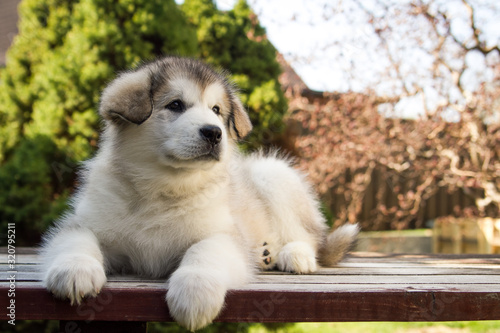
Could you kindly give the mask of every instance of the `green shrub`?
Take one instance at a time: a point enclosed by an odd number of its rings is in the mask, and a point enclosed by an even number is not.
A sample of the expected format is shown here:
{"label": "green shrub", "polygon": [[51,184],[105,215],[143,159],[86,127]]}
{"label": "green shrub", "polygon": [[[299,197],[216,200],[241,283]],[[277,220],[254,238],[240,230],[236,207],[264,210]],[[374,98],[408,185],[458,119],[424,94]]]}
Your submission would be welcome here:
{"label": "green shrub", "polygon": [[286,109],[286,103],[278,82],[280,68],[275,58],[277,52],[264,35],[265,31],[259,24],[245,1],[239,1],[233,10],[224,13],[218,10],[211,0],[186,0],[181,8],[172,0],[74,0],[70,1],[48,0],[24,0],[20,6],[19,32],[7,54],[7,66],[0,70],[0,222],[4,234],[8,222],[17,222],[18,239],[26,245],[33,245],[39,238],[40,233],[61,213],[74,186],[77,163],[92,156],[97,148],[100,122],[96,111],[101,90],[120,71],[134,66],[143,60],[147,60],[166,54],[198,56],[215,66],[229,70],[235,83],[241,87],[241,98],[248,108],[255,129],[243,144],[243,148],[253,148],[272,143],[283,129],[282,117]]}
{"label": "green shrub", "polygon": [[6,245],[7,223],[16,223],[16,245],[31,245],[40,241],[39,235],[66,207],[66,203],[70,187],[74,179],[74,174],[70,167],[76,163],[68,160],[48,136],[38,135],[31,139],[21,139],[18,147],[8,159],[0,168],[0,208],[0,226],[2,233],[0,244]]}
{"label": "green shrub", "polygon": [[2,226],[8,222],[17,222],[18,242],[30,244],[39,238],[39,234],[63,209],[73,183],[65,181],[65,177],[75,178],[76,163],[91,156],[97,145],[100,122],[96,110],[100,92],[107,83],[120,71],[133,66],[143,59],[151,59],[161,54],[173,52],[183,55],[195,55],[197,50],[195,33],[174,1],[124,0],[117,1],[97,0],[64,1],[50,0],[24,0],[20,6],[19,32],[7,54],[7,65],[0,73],[0,214]]}

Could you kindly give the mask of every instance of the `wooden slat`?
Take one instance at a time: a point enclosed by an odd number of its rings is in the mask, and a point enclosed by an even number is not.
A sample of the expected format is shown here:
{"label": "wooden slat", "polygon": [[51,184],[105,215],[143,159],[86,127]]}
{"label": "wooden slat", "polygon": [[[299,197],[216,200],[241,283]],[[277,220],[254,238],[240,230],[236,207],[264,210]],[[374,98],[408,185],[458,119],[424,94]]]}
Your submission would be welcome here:
{"label": "wooden slat", "polygon": [[[433,255],[384,255],[364,253],[356,253],[348,258],[337,267],[321,269],[317,273],[308,275],[296,275],[273,271],[258,274],[248,286],[228,292],[225,308],[217,320],[227,322],[250,322],[367,321],[411,321],[488,320],[500,319],[500,257],[488,255],[445,256]],[[16,255],[16,288],[15,293],[16,319],[50,319],[72,321],[171,321],[165,299],[168,284],[163,280],[142,279],[134,276],[110,276],[108,282],[99,297],[85,300],[80,306],[70,306],[68,301],[58,300],[45,290],[40,282],[39,259],[32,249]],[[10,270],[6,264],[0,264],[0,308],[6,309],[10,300],[8,296]]]}
{"label": "wooden slat", "polygon": [[[352,293],[361,292],[379,292],[382,294],[397,291],[416,292],[425,291],[445,291],[459,293],[488,292],[493,293],[499,293],[500,283],[496,282],[486,284],[463,284],[459,285],[453,284],[448,285],[444,284],[416,283],[403,283],[393,284],[385,283],[357,284],[353,283],[349,284],[288,284],[284,283],[274,284],[268,284],[250,283],[243,288],[233,289],[237,291],[247,291],[251,292],[255,291],[282,292],[292,291],[297,292],[348,292]],[[106,289],[113,292],[119,290],[128,292],[130,290],[135,289],[145,291],[153,290],[168,291],[167,285],[164,281],[152,282],[111,281],[106,284]],[[44,290],[43,286],[38,282],[29,281],[21,283],[18,289],[24,289],[33,290],[37,289]]]}
{"label": "wooden slat", "polygon": [[[495,274],[462,274],[458,275],[454,274],[429,274],[421,275],[415,270],[413,274],[401,275],[377,274],[379,275],[349,274],[327,275],[326,274],[316,275],[289,275],[279,274],[273,275],[269,274],[256,276],[251,283],[277,284],[278,283],[287,284],[379,284],[385,283],[390,284],[406,283],[410,282],[420,284],[488,284],[494,282],[491,280],[500,277],[500,271]],[[22,281],[41,281],[41,273],[16,273],[16,280],[18,283]],[[109,281],[132,282],[150,282],[155,280],[142,279],[138,277],[126,276],[112,276],[108,278]],[[9,273],[0,273],[0,280],[4,281],[8,281]],[[161,283],[165,280],[157,280]]]}
{"label": "wooden slat", "polygon": [[[500,255],[490,254],[483,254],[479,255],[473,254],[462,254],[458,255],[448,254],[410,254],[388,253],[360,252],[356,252],[348,255],[339,265],[351,262],[380,263],[385,262],[389,263],[404,262],[412,265],[424,263],[431,261],[439,263],[444,262],[473,264],[482,263],[500,264]],[[16,249],[16,264],[40,264],[40,260],[37,248],[27,248],[21,247]],[[0,264],[5,264],[7,260],[7,249],[4,247],[0,247]]]}
{"label": "wooden slat", "polygon": [[[343,290],[317,289],[306,285],[296,290],[289,288],[262,288],[258,290],[234,290],[227,295],[225,308],[217,320],[229,322],[270,322],[373,321],[424,321],[483,320],[500,318],[500,298],[499,285],[486,286],[482,291],[457,291],[433,289],[428,286],[384,287],[372,290],[357,289],[356,286]],[[16,319],[94,320],[119,321],[171,321],[164,298],[165,290],[160,288],[105,288],[98,298],[87,300],[79,306],[70,306],[68,302],[55,299],[42,288],[19,288],[16,294]],[[497,292],[485,291],[492,287]],[[6,306],[2,298],[0,306]]]}
{"label": "wooden slat", "polygon": [[[477,268],[469,267],[462,268],[458,267],[406,267],[405,269],[397,268],[375,267],[352,267],[348,269],[331,269],[318,271],[313,276],[348,276],[354,278],[357,276],[363,276],[376,277],[380,276],[399,277],[401,278],[415,276],[444,276],[449,275],[458,277],[475,275],[482,276],[498,276],[500,273],[500,266],[482,266]],[[37,281],[41,280],[42,274],[38,271],[39,267],[35,266],[27,271],[17,267],[16,281]],[[120,281],[147,281],[149,280],[135,276],[109,276],[107,280]],[[9,275],[8,270],[2,271],[0,267],[0,283],[8,279]],[[264,276],[270,275],[279,276],[285,276],[289,274],[278,272],[267,272],[259,275]],[[344,278],[338,278],[337,282],[342,280]]]}

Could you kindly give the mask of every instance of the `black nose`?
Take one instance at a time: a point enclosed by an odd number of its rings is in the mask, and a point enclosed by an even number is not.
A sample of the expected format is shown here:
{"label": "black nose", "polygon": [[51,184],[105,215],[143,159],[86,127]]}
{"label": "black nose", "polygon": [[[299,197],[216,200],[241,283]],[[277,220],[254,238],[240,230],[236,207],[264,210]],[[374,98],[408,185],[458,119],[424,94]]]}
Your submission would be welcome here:
{"label": "black nose", "polygon": [[203,139],[210,143],[214,145],[220,143],[220,142],[222,138],[222,130],[217,126],[211,125],[207,125],[200,128],[200,133]]}

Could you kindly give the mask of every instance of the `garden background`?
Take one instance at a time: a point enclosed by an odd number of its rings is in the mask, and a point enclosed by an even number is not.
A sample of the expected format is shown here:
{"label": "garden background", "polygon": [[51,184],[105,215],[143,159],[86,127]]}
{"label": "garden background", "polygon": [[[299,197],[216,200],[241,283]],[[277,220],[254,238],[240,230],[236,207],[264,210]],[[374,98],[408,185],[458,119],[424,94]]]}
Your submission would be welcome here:
{"label": "garden background", "polygon": [[259,1],[226,3],[201,0],[172,1],[110,0],[3,0],[0,4],[1,51],[0,86],[0,245],[6,245],[7,223],[16,223],[17,246],[37,246],[44,230],[68,208],[68,200],[77,185],[79,164],[93,155],[99,144],[99,130],[102,125],[96,111],[101,90],[119,72],[164,54],[185,55],[200,58],[215,66],[228,69],[256,128],[240,147],[247,151],[276,146],[296,157],[296,166],[308,173],[321,197],[325,214],[332,225],[360,222],[364,231],[399,230],[430,227],[436,218],[500,218],[500,5],[494,1],[384,0],[362,1]]}

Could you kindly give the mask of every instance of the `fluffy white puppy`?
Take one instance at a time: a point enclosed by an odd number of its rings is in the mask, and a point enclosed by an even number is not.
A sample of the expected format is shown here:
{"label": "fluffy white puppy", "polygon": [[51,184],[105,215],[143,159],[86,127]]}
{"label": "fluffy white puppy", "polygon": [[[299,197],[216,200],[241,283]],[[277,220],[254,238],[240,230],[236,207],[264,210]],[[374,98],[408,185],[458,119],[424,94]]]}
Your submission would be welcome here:
{"label": "fluffy white puppy", "polygon": [[55,295],[79,303],[84,297],[95,296],[106,283],[106,273],[127,272],[152,277],[169,277],[166,299],[173,318],[192,331],[210,323],[220,312],[228,289],[240,287],[249,281],[256,267],[299,273],[315,272],[319,263],[331,266],[341,259],[357,234],[358,226],[346,225],[329,235],[314,194],[302,175],[276,156],[257,154],[247,157],[239,155],[235,142],[246,136],[253,127],[232,86],[223,74],[196,60],[174,57],[167,57],[143,65],[134,70],[122,74],[105,89],[101,97],[100,113],[106,124],[97,155],[85,164],[82,183],[72,202],[72,208],[46,236],[42,252],[45,287]]}

